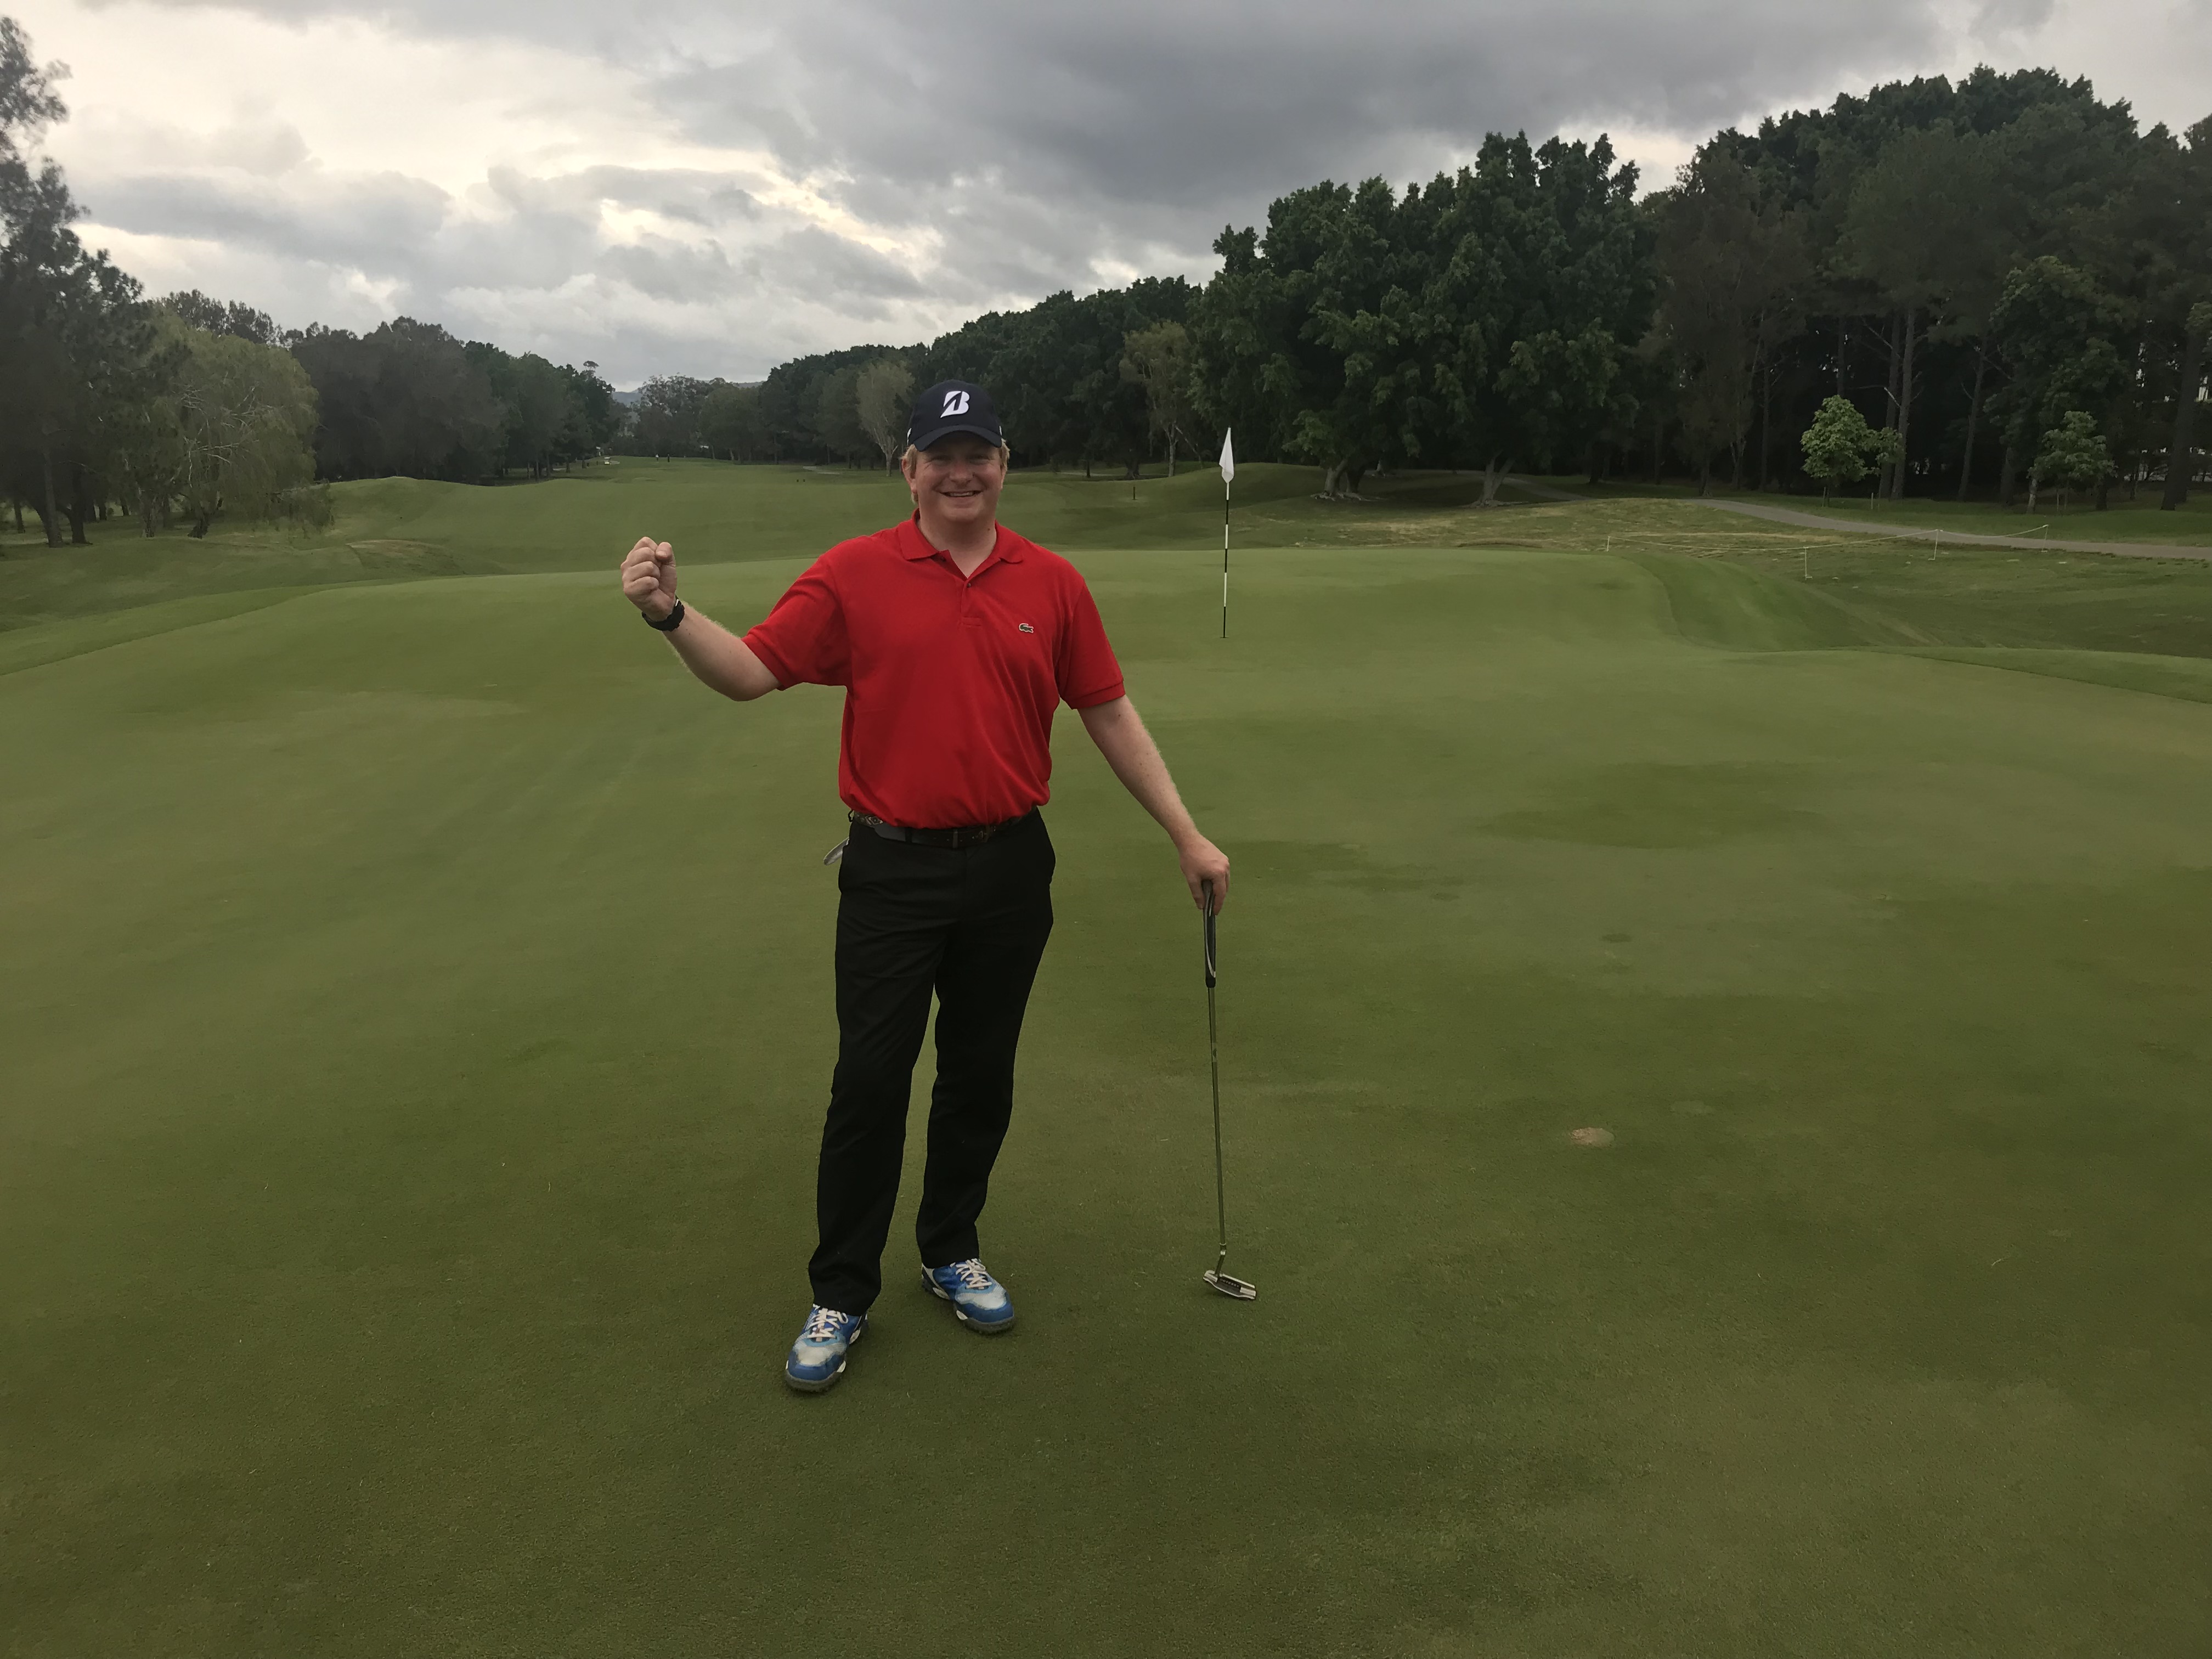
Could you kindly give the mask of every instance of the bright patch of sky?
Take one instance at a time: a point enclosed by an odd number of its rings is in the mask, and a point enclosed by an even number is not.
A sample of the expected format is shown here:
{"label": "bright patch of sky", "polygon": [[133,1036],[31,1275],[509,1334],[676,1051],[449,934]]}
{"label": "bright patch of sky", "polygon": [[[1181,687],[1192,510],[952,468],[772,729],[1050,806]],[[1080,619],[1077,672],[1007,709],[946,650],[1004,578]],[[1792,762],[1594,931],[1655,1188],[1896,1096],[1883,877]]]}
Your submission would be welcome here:
{"label": "bright patch of sky", "polygon": [[1053,0],[995,15],[946,15],[902,0],[858,0],[824,10],[674,0],[649,19],[572,0],[416,0],[372,7],[342,0],[268,0],[240,7],[165,0],[3,0],[44,58],[67,61],[71,119],[47,140],[89,212],[88,235],[157,293],[187,286],[263,307],[283,322],[364,328],[403,313],[565,362],[598,361],[619,386],[660,371],[748,378],[807,349],[923,339],[981,312],[1156,274],[1207,275],[1221,226],[1261,222],[1273,195],[1326,176],[1420,178],[1471,156],[1486,130],[1605,133],[1657,185],[1713,130],[1901,76],[2049,64],[2178,130],[2212,112],[2212,0],[1843,0],[1819,9],[1710,0],[1656,8],[1631,0],[1243,0],[1206,8],[1136,0],[1107,9]]}

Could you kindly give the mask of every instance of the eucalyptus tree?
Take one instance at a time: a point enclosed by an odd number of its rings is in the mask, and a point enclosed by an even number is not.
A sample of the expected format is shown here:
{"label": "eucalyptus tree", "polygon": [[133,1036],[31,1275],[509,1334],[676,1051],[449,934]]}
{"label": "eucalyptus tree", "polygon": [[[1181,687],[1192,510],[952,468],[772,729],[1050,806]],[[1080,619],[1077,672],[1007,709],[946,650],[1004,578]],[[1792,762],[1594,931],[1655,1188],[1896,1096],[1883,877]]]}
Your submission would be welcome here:
{"label": "eucalyptus tree", "polygon": [[[1778,191],[1721,145],[1708,145],[1682,171],[1674,187],[1656,198],[1656,264],[1661,278],[1660,324],[1679,369],[1678,412],[1705,489],[1710,489],[1712,456],[1724,448],[1731,458],[1732,483],[1742,486],[1751,424],[1778,346],[1802,331],[1811,264],[1802,213],[1784,208]],[[1765,482],[1766,447],[1762,430],[1760,483]]]}
{"label": "eucalyptus tree", "polygon": [[1101,290],[1077,302],[1079,325],[1070,386],[1084,434],[1085,453],[1121,464],[1127,477],[1136,477],[1151,447],[1153,406],[1141,382],[1130,379],[1123,371],[1130,336],[1159,325],[1184,325],[1194,292],[1185,279],[1146,277],[1122,288]]}
{"label": "eucalyptus tree", "polygon": [[665,374],[650,377],[641,386],[633,410],[633,433],[636,442],[645,453],[660,456],[695,454],[700,447],[699,425],[701,413],[717,382],[687,375]]}
{"label": "eucalyptus tree", "polygon": [[1416,343],[1425,330],[1407,288],[1419,285],[1419,250],[1405,246],[1398,226],[1399,207],[1389,185],[1373,178],[1356,188],[1325,185],[1297,195],[1298,226],[1310,261],[1285,273],[1306,310],[1300,337],[1312,348],[1285,448],[1294,456],[1323,465],[1323,495],[1356,492],[1364,472],[1383,460],[1419,455],[1419,427],[1426,408],[1425,376]]}
{"label": "eucalyptus tree", "polygon": [[557,464],[577,458],[588,434],[580,428],[578,391],[573,373],[536,354],[512,355],[489,343],[470,341],[462,348],[466,360],[478,371],[501,410],[501,435],[495,469],[502,473],[511,467],[526,470],[533,478],[543,478]]}
{"label": "eucalyptus tree", "polygon": [[716,385],[703,403],[699,417],[698,436],[711,452],[726,453],[732,462],[754,459],[768,441],[769,434],[762,410],[762,389],[759,385],[723,382]]}
{"label": "eucalyptus tree", "polygon": [[[903,349],[875,343],[807,356],[775,365],[760,386],[757,408],[762,432],[761,442],[777,454],[810,454],[826,459],[834,456],[846,459],[871,447],[871,440],[859,427],[855,398],[859,370],[887,356],[911,361],[918,349]],[[848,370],[842,392],[825,399],[824,382]],[[641,398],[637,436],[653,429]],[[700,408],[712,383],[700,382]]]}
{"label": "eucalyptus tree", "polygon": [[166,359],[159,382],[145,395],[120,411],[113,425],[114,459],[118,489],[125,508],[137,517],[143,536],[149,538],[167,527],[186,470],[187,446],[177,393],[178,372],[188,354],[190,331],[164,300],[157,308],[151,332],[154,349]]}
{"label": "eucalyptus tree", "polygon": [[1637,169],[1618,161],[1606,137],[1589,144],[1553,138],[1533,149],[1524,137],[1492,134],[1485,139],[1474,169],[1456,175],[1458,202],[1443,223],[1455,255],[1439,293],[1475,298],[1472,305],[1438,307],[1438,345],[1446,351],[1444,384],[1459,389],[1454,431],[1462,453],[1484,468],[1484,501],[1492,501],[1501,474],[1520,457],[1554,468],[1583,460],[1605,428],[1632,416],[1623,370],[1654,319],[1655,286],[1650,223],[1636,207]]}
{"label": "eucalyptus tree", "polygon": [[2159,383],[2160,401],[2172,404],[2162,424],[2164,483],[2160,507],[2172,511],[2186,500],[2194,463],[2195,421],[2207,370],[2208,335],[2212,335],[2212,117],[2207,117],[2176,139],[2160,128],[2146,136],[2146,156],[2132,223],[2133,265],[2142,274],[2146,363]]}
{"label": "eucalyptus tree", "polygon": [[190,327],[216,335],[228,335],[264,345],[283,344],[282,333],[270,314],[240,301],[222,301],[197,289],[172,292],[157,302]]}
{"label": "eucalyptus tree", "polygon": [[55,63],[40,66],[33,55],[28,39],[15,19],[0,15],[0,163],[21,161],[21,144],[33,139],[47,127],[66,118],[66,107],[54,89],[54,82],[67,76],[66,68]]}
{"label": "eucalyptus tree", "polygon": [[276,518],[314,478],[313,435],[317,426],[316,396],[305,370],[290,353],[232,334],[187,329],[185,351],[173,398],[180,438],[174,488],[194,538],[204,536],[217,515],[247,522]]}
{"label": "eucalyptus tree", "polygon": [[903,448],[915,387],[913,370],[900,356],[886,355],[859,370],[854,386],[857,416],[862,430],[880,452],[886,471],[895,470]]}
{"label": "eucalyptus tree", "polygon": [[613,386],[599,374],[598,362],[587,360],[580,365],[562,364],[558,371],[567,384],[568,413],[559,443],[562,459],[584,459],[599,453],[614,440],[628,422],[628,411],[617,402]]}
{"label": "eucalyptus tree", "polygon": [[816,383],[813,427],[821,441],[832,453],[849,465],[854,457],[872,447],[871,434],[861,422],[858,394],[860,365],[848,363],[831,370]]}
{"label": "eucalyptus tree", "polygon": [[1225,227],[1212,246],[1222,265],[1197,296],[1191,315],[1192,384],[1195,409],[1212,425],[1233,429],[1248,459],[1274,459],[1282,455],[1291,412],[1283,383],[1291,367],[1276,348],[1296,333],[1290,319],[1296,304],[1275,264],[1262,250],[1257,228]]}
{"label": "eucalyptus tree", "polygon": [[1165,443],[1168,476],[1174,476],[1176,445],[1192,436],[1192,358],[1189,332],[1181,321],[1161,321],[1125,334],[1119,371],[1123,380],[1143,391],[1149,431]]}
{"label": "eucalyptus tree", "polygon": [[2194,305],[2185,323],[2185,341],[2175,386],[2172,423],[2165,462],[2165,480],[2160,504],[2160,510],[2173,511],[2187,500],[2195,464],[2193,434],[2196,415],[2205,379],[2208,337],[2212,337],[2212,300]]}
{"label": "eucalyptus tree", "polygon": [[[1900,455],[1910,453],[1919,350],[1931,335],[1946,331],[1980,337],[1966,443],[1970,456],[1987,368],[1987,319],[2019,243],[2019,206],[2003,176],[1996,140],[1941,125],[1902,132],[1888,143],[1852,188],[1844,222],[1840,264],[1869,283],[1889,313],[1890,356],[1886,424],[1898,433]],[[1902,496],[1906,468],[1890,467],[1878,493],[1893,499]],[[1970,461],[1960,468],[1962,492],[1970,470]]]}
{"label": "eucalyptus tree", "polygon": [[507,452],[507,408],[495,392],[483,354],[473,359],[460,341],[437,325],[402,316],[362,336],[314,325],[290,338],[290,349],[318,393],[319,419],[316,438],[318,471],[326,479],[398,475],[462,481],[490,475]]}

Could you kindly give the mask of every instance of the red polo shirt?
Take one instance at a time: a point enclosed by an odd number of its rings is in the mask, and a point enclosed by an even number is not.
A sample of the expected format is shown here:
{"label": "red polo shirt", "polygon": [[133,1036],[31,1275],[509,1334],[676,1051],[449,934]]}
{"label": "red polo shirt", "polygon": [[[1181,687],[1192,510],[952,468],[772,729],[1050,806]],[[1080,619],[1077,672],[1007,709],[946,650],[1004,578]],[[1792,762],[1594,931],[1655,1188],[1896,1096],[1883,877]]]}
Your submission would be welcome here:
{"label": "red polo shirt", "polygon": [[968,578],[909,521],[833,547],[805,571],[744,641],[784,688],[800,682],[846,688],[838,786],[848,806],[903,827],[945,828],[992,823],[1019,817],[1049,799],[1049,731],[1059,702],[1083,710],[1123,696],[1122,677],[1086,583],[1068,562],[1000,526],[993,550]]}

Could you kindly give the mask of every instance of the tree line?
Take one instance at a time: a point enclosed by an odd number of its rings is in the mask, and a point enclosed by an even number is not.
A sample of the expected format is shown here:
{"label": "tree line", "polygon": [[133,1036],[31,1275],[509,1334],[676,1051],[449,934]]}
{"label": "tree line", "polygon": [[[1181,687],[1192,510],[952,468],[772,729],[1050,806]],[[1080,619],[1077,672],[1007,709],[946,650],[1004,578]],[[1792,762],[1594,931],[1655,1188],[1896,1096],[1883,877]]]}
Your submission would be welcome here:
{"label": "tree line", "polygon": [[1709,139],[1668,187],[1645,195],[1608,145],[1490,135],[1471,165],[1399,191],[1380,179],[1296,190],[1272,204],[1264,227],[1226,228],[1214,245],[1222,268],[1204,287],[1158,279],[981,318],[927,345],[860,347],[784,362],[758,387],[701,391],[690,418],[669,411],[665,441],[744,458],[889,455],[864,416],[863,386],[960,377],[993,388],[1019,464],[1122,465],[1212,446],[1233,426],[1241,455],[1320,465],[1325,494],[1352,493],[1376,467],[1446,467],[1481,472],[1487,500],[1508,469],[1694,478],[1704,487],[1833,489],[1871,477],[1875,495],[1993,493],[2008,504],[2039,484],[2093,489],[2163,475],[2162,505],[2178,504],[2203,459],[2195,426],[2212,328],[2212,118],[2177,136],[2051,71],[1981,69],[1955,83],[1942,76],[1893,83]]}
{"label": "tree line", "polygon": [[2112,479],[2165,476],[2162,505],[2178,505],[2201,461],[2195,429],[2212,302],[2212,118],[2177,137],[2160,125],[2141,132],[2127,106],[2045,70],[2000,75],[1984,68],[1954,85],[1942,77],[1903,82],[1763,123],[1756,135],[1723,132],[1702,148],[1673,188],[1650,200],[1662,295],[1651,346],[1665,394],[1652,402],[1655,422],[1672,418],[1678,455],[1704,476],[1723,467],[1735,485],[1820,479],[1802,464],[1797,434],[1832,398],[1848,403],[1877,437],[1864,451],[1877,496],[1943,493],[1962,500],[1990,485],[2002,501],[2053,478],[2093,485],[2101,507]]}
{"label": "tree line", "polygon": [[102,252],[87,249],[71,227],[80,215],[58,166],[31,151],[42,131],[67,115],[55,87],[64,70],[38,64],[18,23],[0,16],[0,479],[20,532],[27,507],[40,515],[49,545],[86,542],[86,523],[118,511],[136,517],[146,536],[179,521],[203,536],[215,520],[327,522],[331,509],[322,481],[397,474],[472,481],[520,469],[535,476],[598,452],[623,424],[612,389],[588,362],[579,368],[454,337],[436,325],[401,318],[364,335],[318,326],[282,332],[266,313],[189,291],[153,301]]}
{"label": "tree line", "polygon": [[712,453],[738,459],[893,463],[900,451],[915,388],[946,379],[967,380],[991,387],[1018,463],[1136,468],[1148,456],[1177,451],[1188,455],[1205,435],[1189,399],[1191,359],[1187,325],[1200,291],[1177,277],[1153,278],[1084,296],[1059,292],[1026,311],[988,313],[924,346],[868,345],[811,355],[778,365],[757,385],[659,376],[642,386],[623,447],[653,454]]}

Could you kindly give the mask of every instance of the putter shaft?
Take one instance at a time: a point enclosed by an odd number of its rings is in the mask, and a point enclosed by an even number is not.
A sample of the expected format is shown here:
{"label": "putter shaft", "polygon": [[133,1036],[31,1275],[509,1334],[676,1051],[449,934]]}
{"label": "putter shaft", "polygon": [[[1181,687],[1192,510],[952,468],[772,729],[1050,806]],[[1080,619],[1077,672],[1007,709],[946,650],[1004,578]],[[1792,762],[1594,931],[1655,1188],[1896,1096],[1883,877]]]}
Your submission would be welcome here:
{"label": "putter shaft", "polygon": [[1217,1200],[1219,1239],[1217,1273],[1225,1266],[1226,1252],[1225,1185],[1220,1109],[1216,991],[1209,975],[1207,999],[1210,1066],[1212,1087],[1214,1146],[1217,1168]]}
{"label": "putter shaft", "polygon": [[1219,1250],[1215,1268],[1202,1275],[1207,1284],[1221,1294],[1247,1302],[1256,1297],[1256,1287],[1225,1273],[1227,1246],[1224,1164],[1222,1139],[1219,1080],[1217,1002],[1217,948],[1214,895],[1211,881],[1201,883],[1204,902],[1203,931],[1205,981],[1206,988],[1210,1071],[1216,1164]]}

